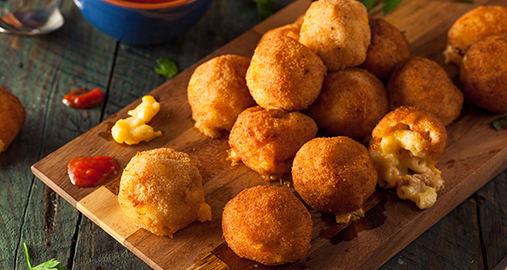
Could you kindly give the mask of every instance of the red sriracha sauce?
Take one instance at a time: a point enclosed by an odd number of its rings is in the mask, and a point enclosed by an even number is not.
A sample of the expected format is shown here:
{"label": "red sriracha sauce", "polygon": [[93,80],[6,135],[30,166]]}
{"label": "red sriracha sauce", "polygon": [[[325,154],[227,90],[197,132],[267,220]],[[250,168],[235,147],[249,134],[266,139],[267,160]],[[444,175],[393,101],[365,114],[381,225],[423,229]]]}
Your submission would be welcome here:
{"label": "red sriracha sauce", "polygon": [[62,101],[64,105],[75,108],[80,109],[87,109],[92,108],[102,103],[106,95],[98,87],[90,91],[86,88],[81,88],[76,90],[71,91],[66,95],[64,96]]}
{"label": "red sriracha sauce", "polygon": [[70,160],[67,166],[68,170],[68,174],[72,183],[77,186],[82,187],[92,187],[100,185],[117,174],[119,170],[119,167],[117,163],[112,157],[106,156],[96,156],[92,157],[82,157],[74,158]]}

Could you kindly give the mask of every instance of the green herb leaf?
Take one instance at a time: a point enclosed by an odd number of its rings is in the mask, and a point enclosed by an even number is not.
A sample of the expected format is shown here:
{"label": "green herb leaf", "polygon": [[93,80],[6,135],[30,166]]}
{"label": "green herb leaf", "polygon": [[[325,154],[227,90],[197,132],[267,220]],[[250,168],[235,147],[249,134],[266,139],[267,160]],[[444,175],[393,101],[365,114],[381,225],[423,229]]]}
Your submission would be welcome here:
{"label": "green herb leaf", "polygon": [[68,268],[60,263],[60,262],[54,259],[52,259],[48,261],[38,265],[34,267],[32,267],[30,260],[29,254],[28,247],[26,243],[24,243],[23,242],[27,260],[28,267],[29,265],[29,270],[68,270]]}
{"label": "green herb leaf", "polygon": [[369,9],[375,4],[376,0],[359,0],[359,2],[360,2],[364,5],[365,5],[366,8]]}
{"label": "green herb leaf", "polygon": [[384,14],[385,15],[391,11],[393,9],[400,3],[404,0],[385,0],[383,8]]}
{"label": "green herb leaf", "polygon": [[272,0],[253,0],[257,5],[258,16],[258,20],[261,21],[262,21],[272,15],[272,13],[271,9],[272,9],[274,5],[274,1]]}
{"label": "green herb leaf", "polygon": [[157,59],[156,61],[159,67],[155,67],[154,70],[157,73],[169,79],[173,77],[179,73],[179,70],[175,62],[174,62],[168,58],[164,58],[166,59]]}
{"label": "green herb leaf", "polygon": [[500,130],[502,126],[506,126],[507,124],[507,116],[503,116],[498,118],[497,118],[493,120],[492,124],[494,128],[498,131]]}
{"label": "green herb leaf", "polygon": [[61,263],[54,259],[52,259],[48,261],[34,267],[33,270],[68,270],[68,268],[61,264]]}

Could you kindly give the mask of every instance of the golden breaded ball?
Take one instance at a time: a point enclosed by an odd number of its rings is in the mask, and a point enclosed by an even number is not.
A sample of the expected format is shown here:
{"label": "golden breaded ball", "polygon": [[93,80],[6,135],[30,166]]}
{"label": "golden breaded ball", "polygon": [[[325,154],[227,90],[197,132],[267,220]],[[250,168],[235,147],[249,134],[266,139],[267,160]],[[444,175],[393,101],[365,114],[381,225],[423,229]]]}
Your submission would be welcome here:
{"label": "golden breaded ball", "polygon": [[311,234],[313,226],[310,213],[299,199],[286,188],[271,186],[257,186],[242,191],[227,203],[223,211],[222,220],[223,237],[230,248],[240,257],[255,261],[267,265],[280,265],[295,262],[304,258],[310,249]]}
{"label": "golden breaded ball", "polygon": [[396,67],[386,85],[388,92],[390,104],[390,111],[400,106],[414,106],[427,111],[438,117],[444,125],[449,125],[460,115],[464,100],[463,93],[456,87],[447,73],[439,64],[427,58],[414,56]]}
{"label": "golden breaded ball", "polygon": [[314,53],[294,39],[286,36],[275,36],[259,43],[252,57],[251,63],[247,71],[246,76],[247,85],[254,100],[262,107],[268,109],[280,109],[288,111],[298,111],[306,109],[314,102],[320,93],[323,81],[326,74],[326,68],[320,58]]}
{"label": "golden breaded ball", "polygon": [[321,57],[329,71],[335,71],[359,65],[365,61],[368,47],[370,43],[371,35],[367,11],[364,5],[358,1],[354,0],[319,0],[313,2],[307,10],[301,27],[300,36],[300,42]]}
{"label": "golden breaded ball", "polygon": [[447,140],[447,132],[445,127],[437,117],[426,111],[413,107],[406,107],[402,106],[388,113],[373,130],[369,148],[370,155],[379,173],[378,185],[385,188],[396,188],[399,198],[412,200],[421,209],[429,208],[436,202],[437,196],[436,192],[443,188],[444,182],[441,176],[441,172],[436,165],[446,146]]}
{"label": "golden breaded ball", "polygon": [[465,95],[473,102],[480,107],[489,111],[496,113],[507,113],[507,34],[497,35],[487,37],[473,44],[468,50],[464,57],[460,72],[460,77]]}
{"label": "golden breaded ball", "polygon": [[191,76],[188,87],[188,100],[192,110],[192,118],[196,121],[195,126],[199,131],[212,138],[218,138],[231,129],[239,113],[245,109],[255,105],[255,102],[251,96],[246,85],[245,74],[250,62],[248,58],[237,55],[223,55],[214,58],[204,63],[197,68]]}
{"label": "golden breaded ball", "polygon": [[294,24],[289,24],[274,28],[268,31],[264,34],[263,35],[258,43],[262,42],[267,39],[277,36],[285,36],[290,37],[298,41],[299,41],[299,37],[300,25],[293,23]]}
{"label": "golden breaded ball", "polygon": [[386,89],[380,80],[366,70],[356,68],[353,68],[331,73],[326,76],[320,96],[310,107],[306,113],[313,118],[319,127],[334,135],[339,135],[348,136],[357,140],[364,138],[370,135],[372,130],[380,120],[388,111],[388,97]]}
{"label": "golden breaded ball", "polygon": [[302,113],[298,112],[286,112],[281,110],[271,109],[266,110],[259,107],[253,107],[246,110],[239,115],[237,120],[232,129],[229,138],[229,144],[231,148],[229,151],[229,159],[235,164],[241,160],[248,167],[257,172],[266,180],[276,180],[280,178],[285,174],[290,173],[291,165],[293,159],[296,153],[303,144],[316,136],[318,128],[314,120]]}
{"label": "golden breaded ball", "polygon": [[197,220],[203,222],[212,220],[211,207],[205,202],[201,176],[197,168],[187,154],[168,148],[159,148],[147,151],[139,152],[129,161],[122,174],[120,182],[118,198],[119,204],[126,216],[137,225],[157,235],[166,235],[172,237],[174,233]]}
{"label": "golden breaded ball", "polygon": [[370,157],[367,148],[358,142],[346,136],[324,138],[315,138],[304,144],[297,153],[292,168],[293,183],[296,190],[306,203],[323,212],[335,215],[356,211],[361,208],[366,201],[374,192],[377,184],[378,174]]}
{"label": "golden breaded ball", "polygon": [[368,48],[366,60],[358,67],[364,68],[383,81],[387,81],[396,65],[410,57],[409,43],[401,31],[383,18],[371,17],[369,19],[369,23],[371,31],[371,43]]}
{"label": "golden breaded ball", "polygon": [[465,53],[472,44],[488,36],[507,32],[507,8],[500,6],[481,6],[469,11],[460,17],[452,26],[449,30],[446,50],[444,52],[446,63],[452,62],[459,66]]}
{"label": "golden breaded ball", "polygon": [[15,138],[19,132],[25,121],[25,110],[23,106],[17,97],[8,91],[4,88],[0,86],[0,153],[6,150]]}

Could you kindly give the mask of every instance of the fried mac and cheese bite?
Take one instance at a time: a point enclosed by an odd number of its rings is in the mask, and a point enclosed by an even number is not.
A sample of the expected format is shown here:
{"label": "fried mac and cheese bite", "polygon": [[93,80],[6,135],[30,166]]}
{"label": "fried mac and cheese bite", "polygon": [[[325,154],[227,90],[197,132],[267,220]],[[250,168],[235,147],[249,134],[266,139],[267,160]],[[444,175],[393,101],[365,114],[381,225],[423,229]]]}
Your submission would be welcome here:
{"label": "fried mac and cheese bite", "polygon": [[478,106],[486,110],[496,113],[507,113],[507,33],[500,35],[496,35],[487,37],[473,44],[468,50],[464,57],[460,72],[460,79],[462,83],[465,96]]}
{"label": "fried mac and cheese bite", "polygon": [[286,36],[274,36],[259,43],[255,50],[246,74],[246,82],[252,96],[258,105],[267,109],[280,109],[288,111],[298,111],[306,109],[315,101],[320,93],[323,81],[326,74],[326,68],[320,58],[306,47],[294,39]]}
{"label": "fried mac and cheese bite", "polygon": [[298,112],[286,112],[281,110],[271,109],[266,110],[257,106],[245,110],[239,116],[231,131],[229,138],[229,144],[231,148],[228,152],[228,159],[231,160],[233,165],[241,161],[249,168],[259,173],[266,181],[279,179],[285,174],[290,173],[292,161],[296,153],[303,144],[309,140],[314,138],[318,130],[318,128],[314,120],[302,113]]}
{"label": "fried mac and cheese bite", "polygon": [[118,201],[121,208],[125,214],[132,222],[156,235],[166,235],[172,237],[176,232],[197,220],[203,222],[212,220],[211,208],[205,201],[201,176],[198,169],[187,154],[168,148],[160,148],[147,151],[139,152],[129,161],[122,174],[119,188]]}
{"label": "fried mac and cheese bite", "polygon": [[195,127],[204,134],[212,138],[219,138],[231,129],[239,113],[245,109],[255,105],[255,102],[251,96],[246,85],[245,77],[246,71],[250,63],[250,59],[237,55],[223,55],[214,58],[202,64],[195,70],[190,79],[188,86],[188,99],[192,112],[192,117],[195,121]]}
{"label": "fried mac and cheese bite", "polygon": [[463,93],[456,87],[447,73],[439,64],[427,58],[417,56],[413,56],[396,67],[386,85],[389,95],[390,111],[400,106],[414,106],[427,111],[438,117],[446,127],[451,123],[460,115],[464,100]]}
{"label": "fried mac and cheese bite", "polygon": [[371,34],[366,7],[358,1],[354,0],[320,0],[312,2],[306,13],[300,31],[300,42],[321,57],[330,72],[360,65],[366,58],[367,50],[370,43]]}
{"label": "fried mac and cheese bite", "polygon": [[357,140],[362,139],[370,135],[372,130],[380,120],[388,111],[388,98],[387,91],[381,81],[366,70],[358,68],[353,68],[330,73],[326,76],[320,96],[310,107],[306,112],[309,116],[313,118],[319,127],[334,135],[345,135]]}
{"label": "fried mac and cheese bite", "polygon": [[257,186],[244,190],[228,202],[223,210],[222,222],[223,237],[230,248],[240,257],[255,261],[263,264],[272,266],[295,262],[304,258],[309,251],[313,224],[310,213],[299,199],[286,188],[271,186]]}
{"label": "fried mac and cheese bite", "polygon": [[474,43],[488,36],[504,33],[507,33],[507,8],[500,6],[480,6],[469,11],[460,17],[451,27],[448,32],[447,46],[444,52],[446,63],[452,62],[459,66],[461,66],[462,58],[470,46]]}
{"label": "fried mac and cheese bite", "polygon": [[23,106],[17,97],[8,91],[4,88],[0,86],[0,153],[6,150],[15,138],[24,124],[26,112]]}
{"label": "fried mac and cheese bite", "polygon": [[387,114],[373,130],[369,148],[370,155],[379,173],[379,186],[387,189],[396,188],[398,196],[402,199],[412,200],[421,210],[433,206],[437,199],[437,192],[444,187],[444,181],[441,176],[441,172],[436,165],[446,146],[447,140],[447,133],[445,127],[439,119],[430,113],[414,107],[406,107],[402,106]]}
{"label": "fried mac and cheese bite", "polygon": [[385,19],[376,17],[369,17],[369,23],[371,31],[371,42],[368,47],[366,59],[359,67],[367,70],[384,82],[388,80],[392,72],[396,65],[410,57],[409,44],[403,33]]}
{"label": "fried mac and cheese bite", "polygon": [[363,216],[362,207],[365,202],[375,191],[378,178],[378,174],[365,146],[346,136],[315,138],[304,144],[297,153],[292,166],[292,177],[295,189],[307,204],[323,212],[335,215]]}

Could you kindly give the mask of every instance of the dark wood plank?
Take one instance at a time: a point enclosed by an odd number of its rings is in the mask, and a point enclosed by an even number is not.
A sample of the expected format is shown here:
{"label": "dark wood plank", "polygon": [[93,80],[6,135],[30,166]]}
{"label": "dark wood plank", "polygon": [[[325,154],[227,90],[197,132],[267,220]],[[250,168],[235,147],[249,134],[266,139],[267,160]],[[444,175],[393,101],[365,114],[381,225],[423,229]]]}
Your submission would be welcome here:
{"label": "dark wood plank", "polygon": [[505,194],[507,187],[507,172],[505,171],[496,177],[482,189],[477,192],[478,196],[476,201],[479,205],[479,218],[487,261],[487,264],[491,270],[502,261],[502,260],[507,254],[507,216],[506,212],[507,208],[507,200]]}
{"label": "dark wood plank", "polygon": [[69,90],[81,87],[96,87],[105,88],[108,82],[109,72],[112,63],[115,41],[104,37],[89,25],[79,14],[72,1],[65,1],[62,11],[67,21],[63,28],[53,34],[37,37],[23,37],[0,34],[0,84],[19,97],[27,112],[27,119],[17,138],[7,151],[0,154],[0,179],[2,187],[0,224],[0,269],[23,269],[27,268],[22,243],[27,242],[35,265],[54,257],[66,264],[72,252],[74,234],[80,214],[72,206],[37,179],[30,175],[29,167],[38,160],[55,150],[101,121],[101,108],[84,111],[79,111],[67,108],[61,103],[61,99]]}

